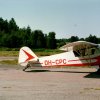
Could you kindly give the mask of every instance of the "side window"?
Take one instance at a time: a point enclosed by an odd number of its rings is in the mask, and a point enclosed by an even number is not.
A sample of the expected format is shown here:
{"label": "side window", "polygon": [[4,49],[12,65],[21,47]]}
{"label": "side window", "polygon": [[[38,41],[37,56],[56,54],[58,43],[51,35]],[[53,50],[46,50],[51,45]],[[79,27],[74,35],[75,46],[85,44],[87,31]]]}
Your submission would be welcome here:
{"label": "side window", "polygon": [[91,49],[91,53],[92,55],[95,54],[95,49]]}
{"label": "side window", "polygon": [[82,57],[92,55],[94,55],[96,51],[96,49],[94,48],[90,49],[82,49],[74,51],[73,52],[76,58],[77,57]]}
{"label": "side window", "polygon": [[89,54],[87,54],[88,52],[87,53],[85,48],[84,48],[79,50],[73,51],[75,56],[78,57],[83,57],[87,55]]}
{"label": "side window", "polygon": [[75,56],[75,57],[79,57],[80,55],[80,53],[76,51],[73,51],[73,52]]}

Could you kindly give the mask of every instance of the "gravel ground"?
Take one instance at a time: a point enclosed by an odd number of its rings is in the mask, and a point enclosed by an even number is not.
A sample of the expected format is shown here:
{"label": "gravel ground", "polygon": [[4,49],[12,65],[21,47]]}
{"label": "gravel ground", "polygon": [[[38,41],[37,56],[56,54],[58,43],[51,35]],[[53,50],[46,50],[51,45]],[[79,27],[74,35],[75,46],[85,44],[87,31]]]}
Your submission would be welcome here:
{"label": "gravel ground", "polygon": [[16,66],[6,65],[0,65],[0,100],[100,100],[100,75],[98,75],[95,73],[93,73],[97,70],[94,68],[78,68],[54,69],[46,70],[42,69],[38,70],[39,69],[32,70],[34,69],[30,69],[26,72],[23,72],[21,68],[19,66],[15,65]]}

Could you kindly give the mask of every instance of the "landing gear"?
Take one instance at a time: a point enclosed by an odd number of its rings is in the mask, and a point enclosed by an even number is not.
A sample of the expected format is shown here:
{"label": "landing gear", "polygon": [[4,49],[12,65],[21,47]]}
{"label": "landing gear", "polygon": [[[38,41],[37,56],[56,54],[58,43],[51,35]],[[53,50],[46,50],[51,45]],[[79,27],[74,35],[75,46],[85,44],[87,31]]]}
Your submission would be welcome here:
{"label": "landing gear", "polygon": [[99,64],[99,69],[97,70],[97,74],[100,74],[100,66]]}
{"label": "landing gear", "polygon": [[23,69],[24,72],[27,68],[31,67],[30,64],[26,64],[28,65]]}

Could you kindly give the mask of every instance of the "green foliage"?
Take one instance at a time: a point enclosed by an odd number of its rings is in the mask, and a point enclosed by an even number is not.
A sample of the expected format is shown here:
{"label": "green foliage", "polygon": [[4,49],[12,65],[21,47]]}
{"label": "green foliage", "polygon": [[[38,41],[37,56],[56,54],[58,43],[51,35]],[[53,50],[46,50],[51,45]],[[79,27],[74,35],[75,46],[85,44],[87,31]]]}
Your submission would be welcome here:
{"label": "green foliage", "polygon": [[2,60],[1,62],[0,60],[0,64],[6,64],[13,65],[17,65],[18,64],[18,60]]}
{"label": "green foliage", "polygon": [[71,36],[70,41],[71,42],[79,41],[79,40],[78,36]]}
{"label": "green foliage", "polygon": [[59,39],[55,40],[57,41],[57,46],[58,48],[66,44],[67,41],[68,43],[68,39]]}
{"label": "green foliage", "polygon": [[94,35],[91,35],[90,33],[89,37],[85,38],[80,38],[77,36],[71,36],[70,38],[66,39],[57,39],[57,47],[60,47],[66,44],[66,43],[78,41],[85,41],[94,43],[99,44],[100,44],[100,38],[98,38]]}
{"label": "green foliage", "polygon": [[85,39],[86,41],[94,43],[98,43],[99,39],[94,35],[93,37],[90,33],[90,36]]}
{"label": "green foliage", "polygon": [[45,48],[46,47],[45,43],[46,44],[45,38],[43,32],[40,30],[36,30],[31,33],[30,42],[30,46],[34,48]]}
{"label": "green foliage", "polygon": [[[12,56],[17,57],[15,56],[19,57],[18,56],[19,51],[9,51],[14,49],[4,48],[2,48],[3,51],[0,51],[0,56],[8,57],[6,56],[10,57],[8,56]],[[5,51],[6,50],[8,51]]]}
{"label": "green foliage", "polygon": [[71,37],[67,39],[68,38],[64,39],[56,39],[55,37],[56,33],[54,32],[49,32],[48,34],[44,34],[41,30],[36,30],[32,31],[30,27],[31,26],[27,26],[27,28],[23,27],[25,28],[19,28],[14,18],[10,18],[12,19],[10,21],[6,20],[4,20],[1,16],[0,21],[0,47],[3,48],[1,47],[8,48],[19,48],[23,46],[27,46],[32,48],[35,49],[45,48],[52,49],[56,49],[58,47],[62,47],[60,46],[67,44],[65,43],[74,42],[80,40],[85,41],[84,40],[89,42],[98,43],[100,44],[100,38],[98,38],[94,35],[93,37],[90,33],[90,36],[86,38],[83,38],[79,39],[79,37],[77,36],[71,36]]}
{"label": "green foliage", "polygon": [[12,19],[9,21],[9,27],[8,25],[9,29],[10,32],[14,31],[18,31],[18,26],[17,26],[15,21],[14,18],[10,18]]}
{"label": "green foliage", "polygon": [[[50,36],[45,37],[45,36],[41,30],[38,30],[32,31],[29,25],[27,28],[19,28],[16,23],[14,19],[15,18],[11,18],[11,20],[9,21],[5,20],[1,18],[0,19],[0,47],[14,48],[18,48],[22,46],[28,46],[35,49],[36,48],[48,48],[47,45],[47,41],[49,41],[49,38],[46,37],[50,37],[50,41],[53,43],[49,44],[49,49],[50,48],[52,49],[57,47],[56,46],[55,32],[53,36],[54,37]],[[54,46],[50,46],[50,45],[52,45]],[[51,34],[52,36],[52,33]]]}
{"label": "green foliage", "polygon": [[55,49],[57,47],[56,42],[55,36],[55,32],[49,32],[49,35],[47,37],[47,47],[50,49]]}

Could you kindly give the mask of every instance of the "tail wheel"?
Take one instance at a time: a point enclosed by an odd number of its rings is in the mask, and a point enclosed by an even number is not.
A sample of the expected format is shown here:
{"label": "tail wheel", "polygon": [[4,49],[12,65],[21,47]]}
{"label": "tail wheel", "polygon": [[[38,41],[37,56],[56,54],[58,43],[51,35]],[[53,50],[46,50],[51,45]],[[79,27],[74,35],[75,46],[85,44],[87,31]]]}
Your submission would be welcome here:
{"label": "tail wheel", "polygon": [[28,68],[32,66],[30,64],[26,64],[28,65],[22,70],[24,71]]}

